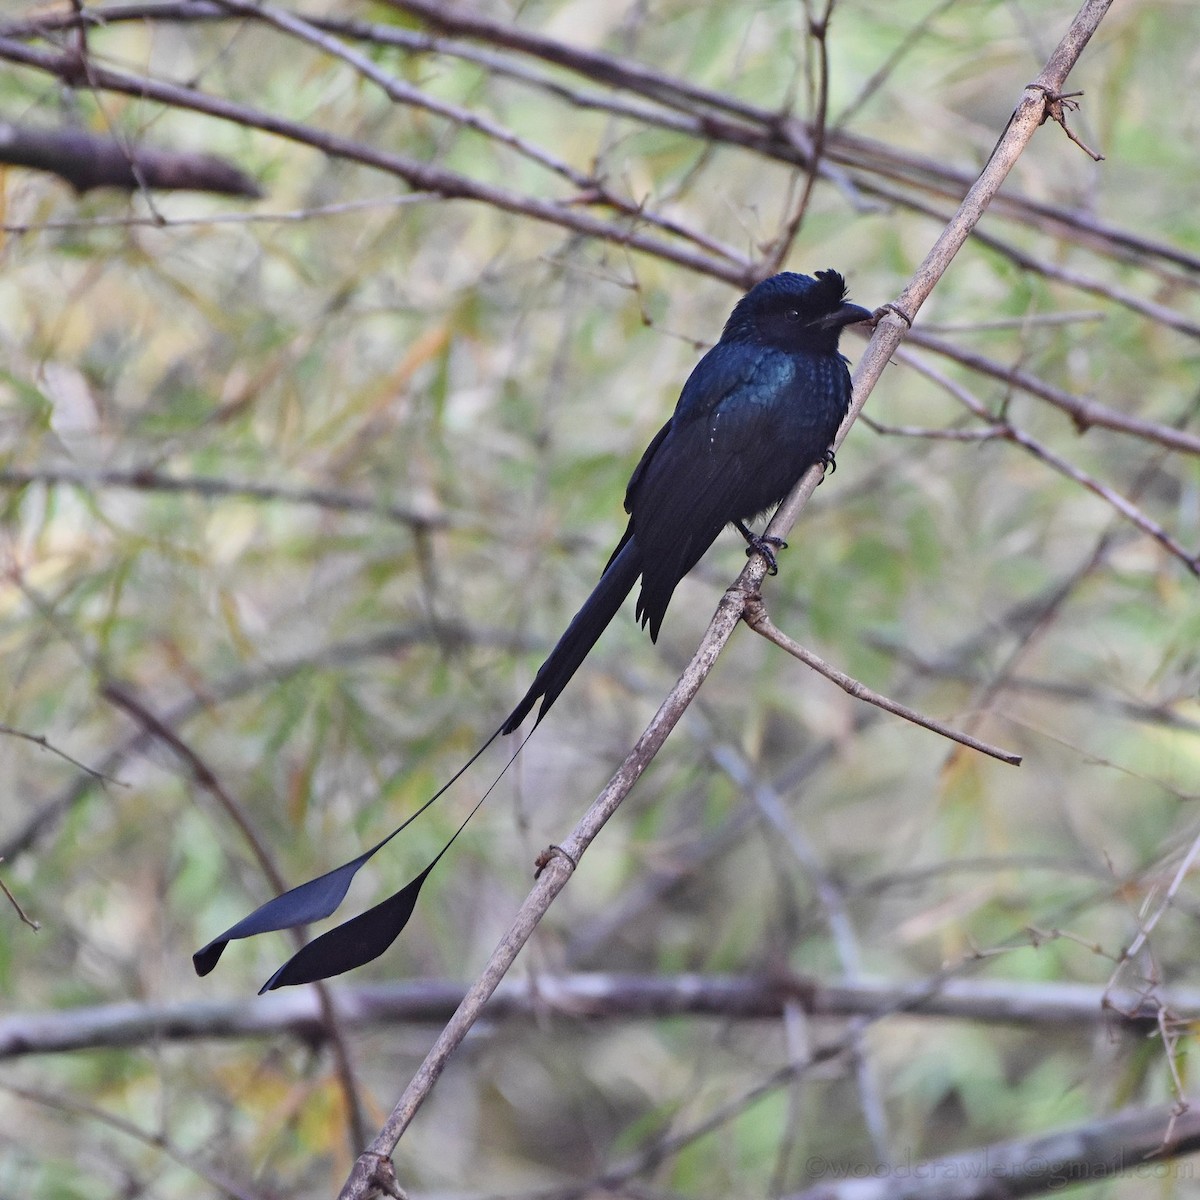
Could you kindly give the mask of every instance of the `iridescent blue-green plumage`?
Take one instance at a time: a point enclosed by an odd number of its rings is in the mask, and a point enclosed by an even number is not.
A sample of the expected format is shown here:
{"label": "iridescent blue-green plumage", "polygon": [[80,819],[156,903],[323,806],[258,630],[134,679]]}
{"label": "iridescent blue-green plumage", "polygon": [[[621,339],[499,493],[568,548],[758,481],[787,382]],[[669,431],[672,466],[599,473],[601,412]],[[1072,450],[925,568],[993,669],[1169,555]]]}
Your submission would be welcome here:
{"label": "iridescent blue-green plumage", "polygon": [[729,523],[746,523],[781,502],[810,466],[823,460],[850,403],[850,376],[837,344],[843,326],[868,319],[867,310],[846,302],[843,276],[830,269],[814,276],[783,272],[764,280],[738,301],[719,340],[698,363],[685,384],[672,417],[651,442],[629,481],[624,505],[631,519],[598,584],[537,674],[532,686],[501,727],[503,734],[514,731],[540,699],[539,720],[544,716],[640,577],[636,615],[655,641],[674,589]]}

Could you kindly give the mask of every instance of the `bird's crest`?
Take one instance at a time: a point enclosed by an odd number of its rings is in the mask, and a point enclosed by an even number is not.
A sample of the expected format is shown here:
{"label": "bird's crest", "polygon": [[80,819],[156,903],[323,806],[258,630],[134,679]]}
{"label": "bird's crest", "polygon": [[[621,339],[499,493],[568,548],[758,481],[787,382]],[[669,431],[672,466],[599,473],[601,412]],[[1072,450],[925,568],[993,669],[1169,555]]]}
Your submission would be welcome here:
{"label": "bird's crest", "polygon": [[847,287],[844,277],[837,270],[827,269],[816,273],[816,277],[794,272],[782,272],[764,279],[743,296],[733,309],[725,325],[722,340],[733,340],[752,332],[756,319],[786,303],[794,304],[809,319],[815,319],[836,310],[845,300]]}

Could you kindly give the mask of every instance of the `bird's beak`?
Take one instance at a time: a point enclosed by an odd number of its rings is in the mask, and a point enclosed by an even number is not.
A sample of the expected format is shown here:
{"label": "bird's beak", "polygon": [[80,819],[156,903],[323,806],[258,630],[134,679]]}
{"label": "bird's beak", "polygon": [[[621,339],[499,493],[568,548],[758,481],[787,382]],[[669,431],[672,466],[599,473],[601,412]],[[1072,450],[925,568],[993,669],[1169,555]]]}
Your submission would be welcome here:
{"label": "bird's beak", "polygon": [[871,311],[850,302],[844,302],[834,311],[818,320],[815,324],[819,327],[826,330],[835,329],[871,320],[873,315]]}

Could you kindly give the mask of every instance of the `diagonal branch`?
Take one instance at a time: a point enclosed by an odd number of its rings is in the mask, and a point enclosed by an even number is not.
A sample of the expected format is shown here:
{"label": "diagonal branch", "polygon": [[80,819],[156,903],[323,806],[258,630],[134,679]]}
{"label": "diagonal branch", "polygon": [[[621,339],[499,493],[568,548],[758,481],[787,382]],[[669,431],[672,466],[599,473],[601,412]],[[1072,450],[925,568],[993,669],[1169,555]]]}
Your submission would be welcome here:
{"label": "diagonal branch", "polygon": [[1018,1197],[1059,1193],[1067,1186],[1080,1183],[1096,1184],[1132,1171],[1139,1180],[1168,1180],[1167,1160],[1200,1150],[1200,1108],[1178,1114],[1173,1106],[1127,1110],[1083,1125],[989,1145],[965,1153],[905,1165],[902,1179],[887,1170],[840,1171],[841,1163],[815,1156],[808,1161],[824,1178],[813,1186],[784,1200],[928,1200],[1014,1200]]}
{"label": "diagonal branch", "polygon": [[984,742],[965,732],[953,728],[875,691],[848,675],[838,670],[779,630],[773,623],[760,596],[748,597],[745,605],[744,618],[747,624],[758,633],[840,687],[850,695],[864,701],[949,739],[1011,765],[1021,765],[1021,756]]}
{"label": "diagonal branch", "polygon": [[70,84],[85,82],[88,86],[190,110],[310,146],[329,155],[374,168],[404,180],[413,190],[435,193],[448,200],[469,200],[663,258],[688,268],[747,287],[753,282],[748,261],[730,261],[641,232],[638,219],[613,222],[577,208],[574,196],[562,201],[548,200],[479,181],[447,169],[298,122],[189,87],[112,69],[88,61],[85,73],[76,54],[37,49],[10,38],[0,37],[0,58],[34,68]]}
{"label": "diagonal branch", "polygon": [[428,111],[461,127],[490,138],[569,182],[591,203],[604,205],[622,214],[690,241],[733,262],[741,262],[741,256],[737,252],[613,192],[596,176],[577,169],[563,159],[483,114],[431,95],[379,68],[371,59],[311,22],[272,5],[246,0],[217,0],[221,8],[245,17],[262,20],[344,62],[360,75],[373,83],[393,102]]}
{"label": "diagonal branch", "polygon": [[1200,576],[1200,555],[1191,553],[1165,529],[1126,497],[1081,469],[1006,419],[998,419],[980,400],[947,376],[902,347],[897,353],[897,359],[906,363],[941,387],[960,402],[977,418],[987,424],[978,433],[988,439],[1006,440],[1024,449],[1030,455],[1102,499],[1124,518],[1161,545],[1193,574]]}
{"label": "diagonal branch", "polygon": [[[748,597],[758,592],[767,566],[764,557],[755,554],[722,599],[694,657],[624,762],[541,872],[510,927],[375,1138],[356,1163],[341,1192],[341,1200],[364,1200],[391,1186],[390,1155],[415,1114],[556,896],[566,885],[575,865],[659,750],[697,692],[743,614]],[[883,316],[854,374],[853,402],[833,445],[841,444],[915,315],[973,229],[1044,118],[1047,89],[1057,93],[1113,0],[1086,0],[1035,83],[1028,86],[985,167],[954,216],[890,311]],[[783,537],[787,533],[822,477],[823,467],[812,467],[772,519],[767,534]]]}
{"label": "diagonal branch", "polygon": [[950,340],[936,337],[922,330],[913,330],[910,341],[914,344],[959,363],[974,371],[1044,400],[1067,414],[1082,433],[1094,426],[1114,430],[1188,454],[1200,454],[1200,435],[1125,413],[1057,387],[1018,367],[1008,367],[973,351],[966,350]]}

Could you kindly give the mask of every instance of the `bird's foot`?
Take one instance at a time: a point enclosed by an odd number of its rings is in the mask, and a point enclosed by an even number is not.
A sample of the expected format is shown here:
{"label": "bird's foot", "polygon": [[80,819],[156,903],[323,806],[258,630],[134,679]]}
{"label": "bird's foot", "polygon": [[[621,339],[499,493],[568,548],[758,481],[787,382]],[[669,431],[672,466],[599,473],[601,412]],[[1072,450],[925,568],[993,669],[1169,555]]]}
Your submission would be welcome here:
{"label": "bird's foot", "polygon": [[835,452],[834,447],[828,447],[820,460],[825,468],[821,479],[818,483],[822,482],[825,474],[833,474],[837,468]]}
{"label": "bird's foot", "polygon": [[784,549],[788,548],[788,543],[779,537],[764,535],[760,536],[752,533],[744,533],[748,544],[746,551],[747,557],[757,553],[762,555],[768,564],[767,575],[774,576],[778,574],[778,565],[774,549]]}

